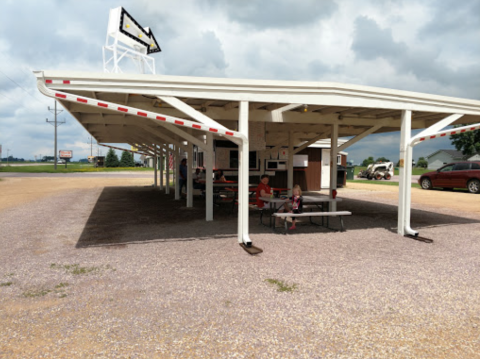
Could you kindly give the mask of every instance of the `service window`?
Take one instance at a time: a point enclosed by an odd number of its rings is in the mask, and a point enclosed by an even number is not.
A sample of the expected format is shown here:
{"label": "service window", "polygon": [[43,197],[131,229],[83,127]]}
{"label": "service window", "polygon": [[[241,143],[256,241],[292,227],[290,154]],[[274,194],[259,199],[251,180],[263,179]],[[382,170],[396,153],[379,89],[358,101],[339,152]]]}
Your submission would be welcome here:
{"label": "service window", "polygon": [[457,163],[454,168],[453,170],[456,171],[469,170],[470,168],[470,163]]}

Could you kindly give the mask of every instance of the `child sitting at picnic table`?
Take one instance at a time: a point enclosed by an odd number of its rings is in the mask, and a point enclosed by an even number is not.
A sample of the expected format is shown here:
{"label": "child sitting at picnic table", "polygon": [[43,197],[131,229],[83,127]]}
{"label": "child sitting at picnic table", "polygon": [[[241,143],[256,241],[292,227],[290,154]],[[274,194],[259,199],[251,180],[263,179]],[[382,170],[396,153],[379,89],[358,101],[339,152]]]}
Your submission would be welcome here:
{"label": "child sitting at picnic table", "polygon": [[226,182],[226,180],[222,170],[218,170],[215,175],[214,177],[214,181],[221,182]]}
{"label": "child sitting at picnic table", "polygon": [[[303,209],[303,200],[302,193],[301,189],[299,185],[295,185],[293,188],[292,193],[292,197],[290,197],[291,203],[291,207],[292,209],[288,212],[291,213],[298,213],[298,214],[302,213]],[[296,221],[295,217],[292,217],[292,226],[288,230],[292,230],[296,229],[296,224],[295,226]]]}

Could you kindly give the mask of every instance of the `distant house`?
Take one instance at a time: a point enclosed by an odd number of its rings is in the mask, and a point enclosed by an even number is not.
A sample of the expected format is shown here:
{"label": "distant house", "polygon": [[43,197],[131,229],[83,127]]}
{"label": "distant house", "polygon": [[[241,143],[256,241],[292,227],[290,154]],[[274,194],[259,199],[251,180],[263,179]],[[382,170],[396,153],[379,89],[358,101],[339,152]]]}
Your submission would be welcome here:
{"label": "distant house", "polygon": [[480,161],[480,154],[476,154],[471,156],[467,156],[463,155],[461,151],[453,150],[439,150],[429,155],[426,158],[428,162],[428,169],[432,169],[435,170],[441,167],[446,164],[453,162],[464,161]]}

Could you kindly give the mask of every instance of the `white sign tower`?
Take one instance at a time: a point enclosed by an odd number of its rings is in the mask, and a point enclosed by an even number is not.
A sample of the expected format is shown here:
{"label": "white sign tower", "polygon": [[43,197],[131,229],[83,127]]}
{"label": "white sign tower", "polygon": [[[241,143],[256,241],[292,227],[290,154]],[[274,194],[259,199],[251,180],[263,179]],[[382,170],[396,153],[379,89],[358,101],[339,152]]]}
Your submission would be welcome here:
{"label": "white sign tower", "polygon": [[124,9],[120,7],[110,10],[106,41],[103,51],[104,72],[121,73],[122,71],[119,65],[122,59],[127,58],[133,60],[140,73],[150,73],[155,74],[155,61],[149,54],[162,51],[149,27],[142,28],[138,22]]}

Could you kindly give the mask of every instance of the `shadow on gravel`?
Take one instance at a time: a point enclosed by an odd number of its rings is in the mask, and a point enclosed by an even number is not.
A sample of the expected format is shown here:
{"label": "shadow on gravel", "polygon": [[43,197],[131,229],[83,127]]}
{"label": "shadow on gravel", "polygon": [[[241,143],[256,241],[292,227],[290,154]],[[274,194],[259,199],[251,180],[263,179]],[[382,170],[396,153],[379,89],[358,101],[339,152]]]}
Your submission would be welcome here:
{"label": "shadow on gravel", "polygon": [[[76,245],[77,248],[93,246],[112,245],[135,242],[162,241],[186,241],[190,240],[224,238],[237,236],[237,214],[232,212],[231,204],[224,204],[214,207],[214,222],[205,222],[205,200],[200,197],[194,197],[193,208],[186,208],[185,198],[175,201],[173,191],[168,195],[149,187],[106,187],[102,192],[94,208]],[[257,233],[268,232],[269,228],[259,227]],[[256,213],[252,213],[251,222],[258,223],[258,217],[253,218]]]}
{"label": "shadow on gravel", "polygon": [[[167,195],[150,187],[107,187],[102,192],[93,210],[77,243],[76,248],[96,246],[118,245],[135,242],[164,241],[183,241],[232,237],[237,237],[237,217],[229,203],[214,207],[214,222],[205,222],[205,201],[199,197],[194,197],[194,208],[185,208],[185,199],[174,201],[174,194]],[[378,228],[383,228],[396,233],[397,219],[397,206],[350,199],[346,199],[338,205],[338,210],[349,210],[354,215],[344,218],[347,230]],[[480,221],[465,218],[412,209],[412,228],[419,229],[427,227],[474,223]],[[259,224],[259,211],[250,210],[250,230],[251,234],[272,233],[270,229]],[[308,233],[331,232],[326,228],[309,225],[299,225],[294,233]],[[339,228],[339,219],[334,218],[329,221],[332,228]]]}

